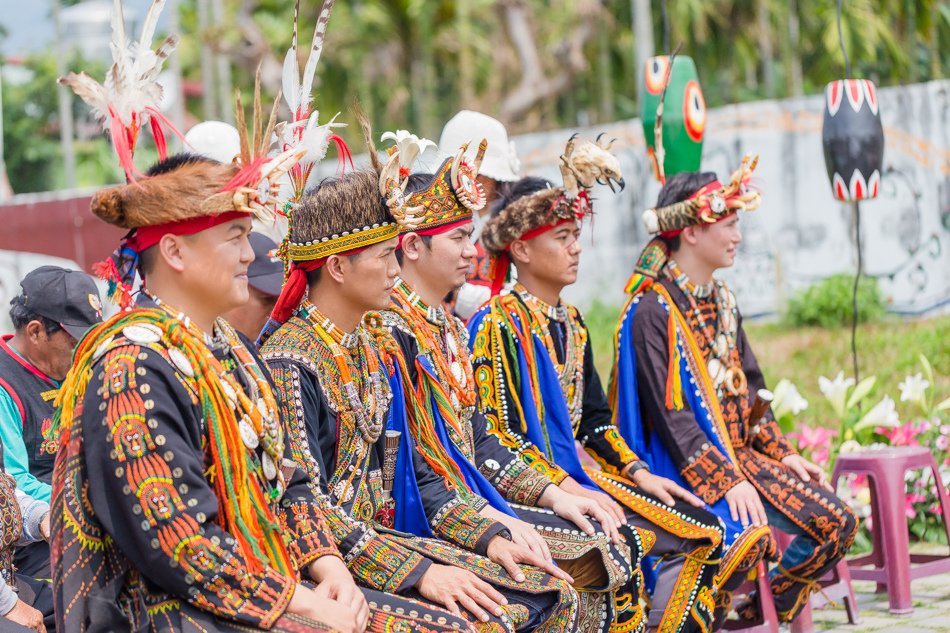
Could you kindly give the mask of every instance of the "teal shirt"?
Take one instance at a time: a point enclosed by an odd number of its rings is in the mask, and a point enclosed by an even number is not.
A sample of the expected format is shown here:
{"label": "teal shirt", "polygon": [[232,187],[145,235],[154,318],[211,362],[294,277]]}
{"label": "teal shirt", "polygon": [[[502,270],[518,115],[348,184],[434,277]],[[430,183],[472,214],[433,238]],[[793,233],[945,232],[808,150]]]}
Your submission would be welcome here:
{"label": "teal shirt", "polygon": [[[14,477],[18,489],[35,499],[49,503],[51,498],[51,486],[30,474],[28,454],[22,435],[22,419],[16,402],[6,389],[0,386],[0,440],[3,446],[3,465],[6,472]],[[58,388],[61,383],[53,381]]]}

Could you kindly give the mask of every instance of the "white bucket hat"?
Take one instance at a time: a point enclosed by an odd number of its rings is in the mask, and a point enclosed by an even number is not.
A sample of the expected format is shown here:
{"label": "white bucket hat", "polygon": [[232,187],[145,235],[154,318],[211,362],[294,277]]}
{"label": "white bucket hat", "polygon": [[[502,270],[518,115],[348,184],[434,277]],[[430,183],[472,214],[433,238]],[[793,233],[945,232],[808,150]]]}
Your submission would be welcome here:
{"label": "white bucket hat", "polygon": [[479,174],[497,181],[511,182],[519,179],[520,165],[514,143],[509,140],[507,131],[500,121],[484,114],[468,110],[462,110],[446,123],[442,131],[439,143],[440,161],[454,156],[460,146],[466,142],[470,143],[466,156],[470,161],[474,159],[478,146],[477,139],[486,138],[488,143],[486,153],[479,169]]}

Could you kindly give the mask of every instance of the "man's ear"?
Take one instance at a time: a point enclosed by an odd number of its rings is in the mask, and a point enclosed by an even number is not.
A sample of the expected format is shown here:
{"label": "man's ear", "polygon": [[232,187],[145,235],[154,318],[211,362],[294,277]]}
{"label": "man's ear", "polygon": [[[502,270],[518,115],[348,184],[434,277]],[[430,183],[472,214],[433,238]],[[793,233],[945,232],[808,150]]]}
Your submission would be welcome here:
{"label": "man's ear", "polygon": [[421,249],[424,248],[424,243],[420,235],[414,232],[410,232],[403,235],[401,245],[404,259],[415,262],[420,259]]}
{"label": "man's ear", "polygon": [[338,255],[331,255],[327,260],[323,267],[324,273],[329,275],[335,282],[343,284],[345,275],[344,270],[346,258]]}
{"label": "man's ear", "polygon": [[182,249],[182,243],[181,236],[177,236],[172,234],[167,234],[162,237],[157,246],[159,255],[165,262],[168,266],[177,272],[183,272],[185,265]]}
{"label": "man's ear", "polygon": [[698,227],[694,225],[684,228],[681,234],[681,241],[694,246],[697,244],[697,233]]}
{"label": "man's ear", "polygon": [[530,264],[530,251],[525,240],[515,240],[509,247],[509,253],[512,260],[517,264]]}
{"label": "man's ear", "polygon": [[32,320],[26,324],[25,329],[27,339],[34,345],[41,343],[45,337],[46,332],[43,323],[39,320]]}

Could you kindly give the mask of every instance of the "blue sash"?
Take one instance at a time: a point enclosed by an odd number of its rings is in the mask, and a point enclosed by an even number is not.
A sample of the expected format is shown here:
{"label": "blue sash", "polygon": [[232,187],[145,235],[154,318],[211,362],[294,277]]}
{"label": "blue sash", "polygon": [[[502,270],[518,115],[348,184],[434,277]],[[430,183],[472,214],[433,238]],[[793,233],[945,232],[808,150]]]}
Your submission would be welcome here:
{"label": "blue sash", "polygon": [[[683,479],[675,462],[662,441],[645,433],[641,417],[637,380],[636,352],[633,343],[632,327],[639,297],[632,300],[620,326],[616,350],[617,364],[615,370],[617,400],[614,413],[616,424],[621,435],[635,453],[648,463],[652,472],[672,480],[688,490],[692,488]],[[684,398],[694,416],[697,424],[711,442],[729,459],[729,452],[716,432],[713,417],[708,410],[698,390],[702,384],[700,376],[693,376],[687,357],[690,352],[677,329],[677,344],[680,358],[679,369]],[[723,498],[708,508],[726,524],[726,546],[730,545],[743,529],[740,523],[732,520],[727,501]],[[660,303],[669,312],[671,308],[664,300]]]}
{"label": "blue sash", "polygon": [[397,364],[394,374],[389,378],[392,394],[392,399],[388,417],[387,429],[402,432],[398,451],[392,496],[395,501],[395,517],[394,526],[396,530],[425,537],[433,537],[422,501],[415,473],[413,461],[414,444],[408,426],[402,376]]}

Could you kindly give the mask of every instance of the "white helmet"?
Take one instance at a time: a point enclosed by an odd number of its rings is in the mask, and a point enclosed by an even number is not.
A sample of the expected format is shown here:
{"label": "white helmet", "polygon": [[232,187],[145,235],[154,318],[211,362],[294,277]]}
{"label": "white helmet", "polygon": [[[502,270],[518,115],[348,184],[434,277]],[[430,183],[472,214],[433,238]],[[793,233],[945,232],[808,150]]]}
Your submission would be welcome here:
{"label": "white helmet", "polygon": [[486,153],[479,169],[479,174],[497,181],[511,182],[520,179],[520,162],[513,142],[509,141],[507,130],[500,121],[484,114],[468,110],[462,110],[445,124],[439,142],[440,162],[446,158],[453,157],[463,143],[470,142],[466,155],[469,161],[474,160],[479,142],[484,137],[488,143]]}

